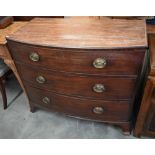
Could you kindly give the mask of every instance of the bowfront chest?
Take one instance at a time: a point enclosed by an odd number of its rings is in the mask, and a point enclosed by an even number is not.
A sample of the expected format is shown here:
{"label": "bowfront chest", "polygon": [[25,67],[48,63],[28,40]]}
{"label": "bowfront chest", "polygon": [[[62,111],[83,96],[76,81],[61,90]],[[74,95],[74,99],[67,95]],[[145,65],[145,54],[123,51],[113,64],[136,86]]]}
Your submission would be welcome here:
{"label": "bowfront chest", "polygon": [[15,33],[7,37],[8,46],[24,85],[27,92],[31,111],[34,112],[36,108],[42,108],[48,110],[61,112],[67,115],[87,119],[114,124],[120,126],[127,135],[130,132],[133,115],[133,108],[136,103],[135,100],[139,87],[142,69],[144,64],[145,55],[147,46],[147,42],[145,24],[144,20],[111,20],[79,19],[42,19],[36,18],[24,26]]}

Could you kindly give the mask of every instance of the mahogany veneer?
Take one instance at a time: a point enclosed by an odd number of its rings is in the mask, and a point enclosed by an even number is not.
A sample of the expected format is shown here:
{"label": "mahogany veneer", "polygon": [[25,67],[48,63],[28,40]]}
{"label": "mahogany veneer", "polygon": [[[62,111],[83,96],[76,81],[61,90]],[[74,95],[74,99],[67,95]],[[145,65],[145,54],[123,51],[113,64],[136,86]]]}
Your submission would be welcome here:
{"label": "mahogany veneer", "polygon": [[[53,70],[65,72],[75,72],[79,74],[86,74],[109,75],[126,75],[137,76],[138,73],[140,69],[142,61],[143,61],[145,53],[145,49],[138,48],[132,49],[105,49],[107,50],[96,49],[94,52],[94,49],[76,49],[54,48],[40,47],[32,45],[22,44],[19,42],[9,42],[10,46],[15,49],[12,54],[14,55],[14,60],[21,63],[26,64],[28,64],[32,66],[34,65],[41,68],[43,67],[50,70]],[[103,73],[100,69],[94,68],[92,62],[99,57],[105,57],[108,65],[104,68],[104,72]],[[34,52],[36,52],[39,56],[39,63],[34,62],[29,59],[29,55]]]}
{"label": "mahogany veneer", "polygon": [[121,126],[125,134],[129,134],[133,117],[133,106],[136,104],[135,99],[141,81],[140,78],[144,62],[147,45],[145,22],[142,20],[107,20],[81,19],[37,19],[34,19],[15,33],[7,37],[8,45],[12,56],[14,60],[28,94],[30,106],[32,113],[38,107],[53,111],[58,111],[73,116],[102,122],[106,122]]}
{"label": "mahogany veneer", "polygon": [[[114,77],[97,76],[89,75],[80,75],[66,73],[54,72],[39,69],[39,70],[34,68],[30,66],[29,67],[25,66],[21,66],[21,64],[19,64],[18,68],[21,73],[22,78],[23,80],[33,84],[36,87],[38,87],[42,89],[47,90],[53,91],[62,94],[66,94],[76,96],[80,96],[90,98],[102,99],[111,100],[120,99],[125,100],[132,99],[132,94],[134,90],[136,81],[136,78],[128,78],[118,77],[120,78]],[[105,89],[104,93],[94,93],[93,89],[93,85],[97,83],[103,83],[105,87]],[[44,76],[46,80],[44,84],[41,84],[36,81],[36,77],[40,76],[38,75],[42,75]],[[121,91],[124,90],[123,92]]]}

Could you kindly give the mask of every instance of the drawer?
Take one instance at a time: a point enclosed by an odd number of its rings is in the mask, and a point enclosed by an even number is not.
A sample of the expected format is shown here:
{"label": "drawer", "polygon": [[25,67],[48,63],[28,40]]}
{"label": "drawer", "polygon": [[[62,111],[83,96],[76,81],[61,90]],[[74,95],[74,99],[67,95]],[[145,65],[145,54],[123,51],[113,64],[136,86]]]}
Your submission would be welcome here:
{"label": "drawer", "polygon": [[115,100],[126,99],[130,99],[133,97],[136,80],[137,79],[127,78],[123,78],[96,76],[80,76],[75,74],[71,74],[56,72],[50,72],[42,69],[34,69],[33,67],[29,67],[18,64],[17,67],[18,68],[20,73],[23,80],[28,82],[32,84],[33,86],[46,90],[48,90],[62,94],[70,95],[75,96],[93,98],[100,99]]}
{"label": "drawer", "polygon": [[86,99],[82,98],[70,97],[63,95],[53,93],[46,91],[46,92],[42,90],[34,88],[27,84],[26,83],[26,88],[28,91],[30,102],[32,102],[49,110],[54,110],[60,112],[62,112],[66,114],[78,117],[87,118],[95,120],[106,121],[127,121],[129,120],[130,112],[130,103],[127,101],[114,101],[94,100]]}
{"label": "drawer", "polygon": [[[33,46],[15,42],[13,41],[8,40],[10,50],[15,61],[21,62],[23,63],[32,65],[38,67],[43,67],[47,69],[60,71],[67,72],[73,72],[86,74],[113,75],[137,75],[142,64],[145,52],[145,49],[133,49],[111,50],[97,50],[89,49],[91,50],[85,49],[86,50],[79,49],[51,48],[53,47],[46,48],[37,46]],[[34,61],[30,60],[33,59]]]}

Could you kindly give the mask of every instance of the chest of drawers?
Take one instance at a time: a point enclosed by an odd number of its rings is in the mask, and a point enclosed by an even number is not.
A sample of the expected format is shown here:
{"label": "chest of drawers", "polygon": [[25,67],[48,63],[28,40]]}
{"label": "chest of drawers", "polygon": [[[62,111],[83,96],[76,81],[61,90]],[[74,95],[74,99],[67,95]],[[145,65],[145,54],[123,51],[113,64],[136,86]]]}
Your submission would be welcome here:
{"label": "chest of drawers", "polygon": [[39,107],[48,110],[61,112],[68,115],[86,119],[114,124],[120,126],[127,135],[130,132],[132,119],[133,107],[135,104],[135,98],[139,88],[141,73],[144,62],[147,45],[145,22],[140,20],[127,21],[125,20],[106,20],[108,21],[89,19],[38,19],[33,20],[18,31],[7,38],[9,50],[14,60],[28,95],[30,106],[32,112]]}

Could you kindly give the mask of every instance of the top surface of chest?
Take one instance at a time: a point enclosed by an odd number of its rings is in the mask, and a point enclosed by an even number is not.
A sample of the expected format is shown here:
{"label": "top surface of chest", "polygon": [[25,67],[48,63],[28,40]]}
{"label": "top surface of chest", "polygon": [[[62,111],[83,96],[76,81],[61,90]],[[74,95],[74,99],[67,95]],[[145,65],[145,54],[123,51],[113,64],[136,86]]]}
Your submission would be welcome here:
{"label": "top surface of chest", "polygon": [[36,18],[24,26],[16,32],[8,37],[8,39],[17,41],[25,43],[44,46],[55,47],[73,48],[94,49],[105,49],[124,48],[147,47],[147,43],[146,30],[145,22],[142,20],[106,20],[84,19],[85,20],[79,19],[46,19]]}

